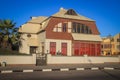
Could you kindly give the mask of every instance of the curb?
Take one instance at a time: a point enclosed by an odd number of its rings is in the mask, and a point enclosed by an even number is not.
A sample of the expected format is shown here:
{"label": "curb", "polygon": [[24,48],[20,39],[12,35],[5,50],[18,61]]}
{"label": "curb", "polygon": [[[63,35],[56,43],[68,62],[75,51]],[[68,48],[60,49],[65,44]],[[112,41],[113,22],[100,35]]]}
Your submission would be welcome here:
{"label": "curb", "polygon": [[1,75],[3,73],[9,73],[22,72],[44,72],[57,71],[76,71],[74,70],[78,71],[82,70],[80,71],[87,70],[120,70],[120,66],[119,68],[105,67],[93,67],[91,68],[63,68],[49,69],[33,69],[19,70],[2,70],[0,71]]}

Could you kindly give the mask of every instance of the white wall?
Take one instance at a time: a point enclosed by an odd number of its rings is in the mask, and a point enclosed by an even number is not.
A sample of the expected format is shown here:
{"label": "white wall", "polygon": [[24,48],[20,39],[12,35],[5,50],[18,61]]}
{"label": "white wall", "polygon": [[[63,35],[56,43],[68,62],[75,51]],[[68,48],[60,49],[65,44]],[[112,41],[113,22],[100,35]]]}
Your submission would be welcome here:
{"label": "white wall", "polygon": [[[45,46],[46,32],[41,32],[43,33],[40,33],[37,35],[39,43],[39,45],[38,52],[42,52],[42,46]],[[42,43],[43,43],[43,44],[42,45]]]}
{"label": "white wall", "polygon": [[[37,44],[38,42],[36,39],[39,39],[37,38],[37,34],[31,34],[31,37],[28,38],[27,36],[28,34],[27,33],[23,33],[23,34],[22,33],[20,37],[22,38],[20,40],[21,40],[21,46],[19,47],[19,51],[21,53],[31,54],[29,53],[30,50],[29,50],[29,47],[33,45],[34,46],[34,44],[30,44],[30,42],[29,41],[30,39],[35,39],[35,41],[37,41],[37,42],[33,42]],[[34,40],[33,41],[34,41]]]}
{"label": "white wall", "polygon": [[96,57],[82,56],[51,56],[51,54],[48,54],[47,57],[47,63],[50,64],[74,64],[87,63],[99,63],[112,62],[120,62],[120,56],[116,57]]}
{"label": "white wall", "polygon": [[27,44],[27,34],[21,34],[21,40],[20,38],[21,42],[21,46],[19,48],[19,52],[21,53],[25,53],[29,54],[29,46]]}
{"label": "white wall", "polygon": [[61,53],[61,43],[67,43],[67,55],[69,56],[73,55],[71,54],[72,52],[71,51],[72,47],[71,49],[72,45],[71,47],[72,43],[71,40],[63,40],[51,39],[46,39],[45,46],[45,53],[47,53],[47,49],[49,53],[50,51],[50,42],[56,42],[56,52],[60,51]]}
{"label": "white wall", "polygon": [[1,54],[0,59],[0,63],[5,62],[6,62],[6,63],[11,65],[12,63],[12,65],[15,64],[31,64],[35,65],[36,63],[36,54],[31,55],[27,56],[29,55],[4,55],[2,56]]}

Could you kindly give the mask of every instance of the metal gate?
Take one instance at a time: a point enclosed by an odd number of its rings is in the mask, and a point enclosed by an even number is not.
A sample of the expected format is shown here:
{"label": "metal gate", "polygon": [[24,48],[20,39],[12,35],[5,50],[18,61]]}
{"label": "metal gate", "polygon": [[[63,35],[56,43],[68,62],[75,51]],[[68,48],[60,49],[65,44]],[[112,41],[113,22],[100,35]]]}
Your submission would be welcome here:
{"label": "metal gate", "polygon": [[47,62],[47,55],[42,53],[36,53],[36,66],[40,66],[48,64],[47,63],[46,60]]}

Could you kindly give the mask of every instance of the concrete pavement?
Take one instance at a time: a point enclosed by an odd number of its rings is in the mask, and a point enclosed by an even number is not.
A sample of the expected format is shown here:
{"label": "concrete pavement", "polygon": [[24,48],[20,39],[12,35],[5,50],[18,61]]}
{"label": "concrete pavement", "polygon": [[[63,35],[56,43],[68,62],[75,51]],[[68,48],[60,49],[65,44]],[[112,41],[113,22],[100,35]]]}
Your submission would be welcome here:
{"label": "concrete pavement", "polygon": [[108,70],[120,70],[120,63],[106,63],[102,64],[57,64],[49,65],[37,66],[33,66],[23,65],[25,66],[21,65],[17,66],[12,66],[0,67],[0,73],[6,73],[21,72],[29,72],[40,71],[44,71],[42,72],[47,71],[64,71],[79,70],[103,70],[101,69]]}

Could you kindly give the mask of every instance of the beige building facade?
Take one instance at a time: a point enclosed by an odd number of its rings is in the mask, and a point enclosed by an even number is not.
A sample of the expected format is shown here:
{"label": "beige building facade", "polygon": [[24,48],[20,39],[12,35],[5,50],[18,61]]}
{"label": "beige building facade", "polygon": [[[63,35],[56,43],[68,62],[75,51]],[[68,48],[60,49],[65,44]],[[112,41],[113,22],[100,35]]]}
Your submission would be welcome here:
{"label": "beige building facade", "polygon": [[52,55],[56,55],[59,53],[64,56],[82,56],[86,54],[90,56],[99,56],[101,51],[101,44],[102,38],[101,40],[100,34],[97,28],[95,21],[86,17],[82,16],[77,13],[72,9],[68,9],[68,10],[61,8],[60,9],[57,13],[56,13],[48,17],[41,16],[39,17],[33,17],[26,23],[20,26],[22,27],[19,28],[19,32],[21,35],[21,39],[20,37],[21,43],[19,51],[19,52],[28,54],[37,53],[49,53]]}
{"label": "beige building facade", "polygon": [[102,43],[101,45],[102,49],[101,47],[102,51],[102,54],[105,55],[116,55],[120,54],[120,33],[116,34],[116,35],[112,37],[113,36],[109,37],[102,38]]}

